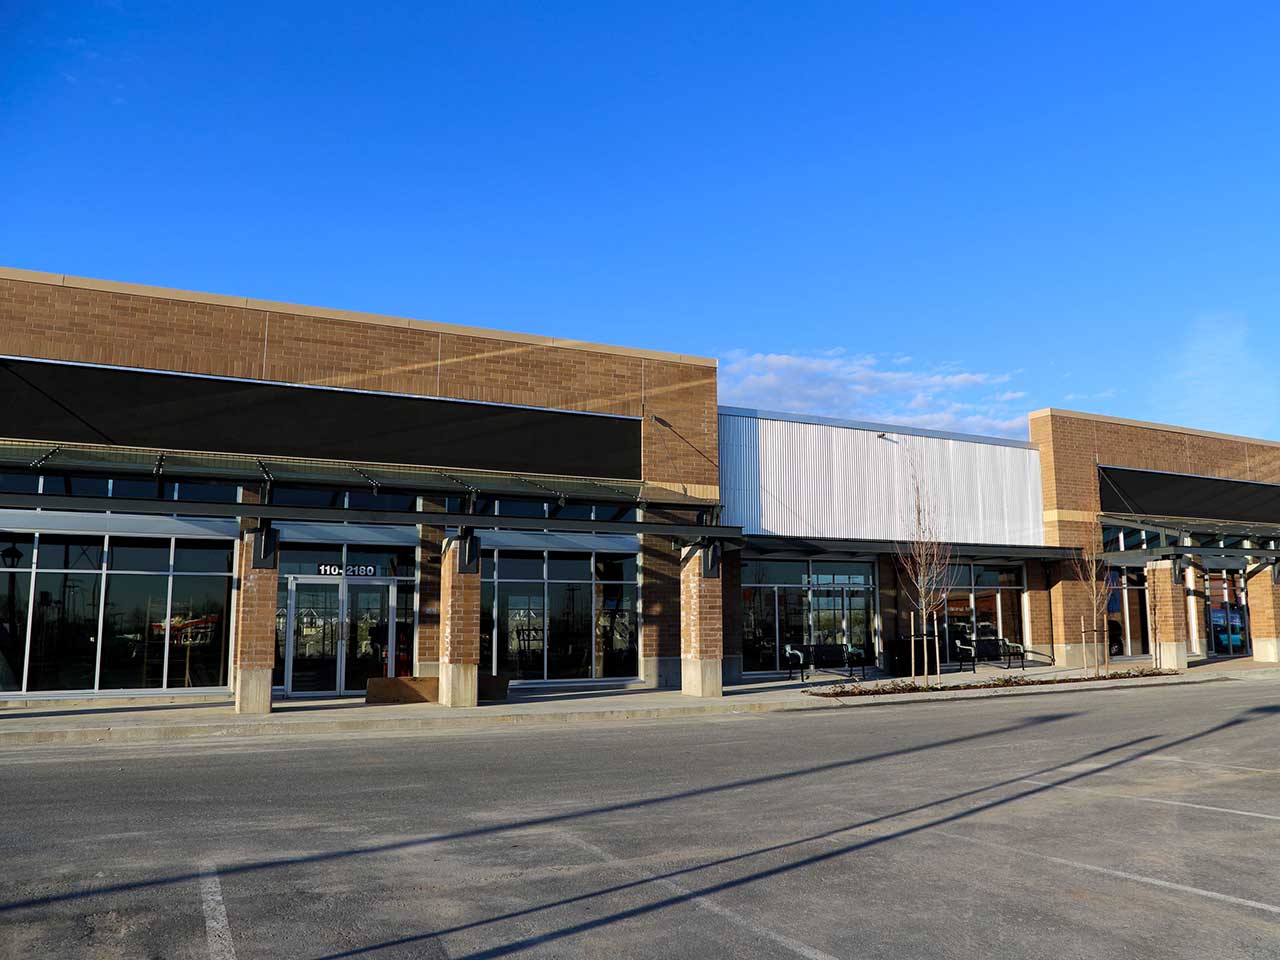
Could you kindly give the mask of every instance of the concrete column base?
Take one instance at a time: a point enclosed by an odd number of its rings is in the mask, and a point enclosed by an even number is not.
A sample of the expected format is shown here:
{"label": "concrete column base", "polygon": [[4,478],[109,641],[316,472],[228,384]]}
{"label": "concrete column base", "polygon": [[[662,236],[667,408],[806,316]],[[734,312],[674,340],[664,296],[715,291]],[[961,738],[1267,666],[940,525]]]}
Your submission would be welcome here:
{"label": "concrete column base", "polygon": [[1275,663],[1280,663],[1280,639],[1271,638],[1267,639],[1256,639],[1252,639],[1253,650],[1253,658],[1256,662]]}
{"label": "concrete column base", "polygon": [[697,697],[722,697],[722,659],[704,659],[700,660],[681,658],[681,692],[685,695]]}
{"label": "concrete column base", "polygon": [[[1053,646],[1054,666],[1064,668],[1082,668],[1086,666],[1086,645],[1080,643],[1062,644],[1056,642]],[[1094,664],[1094,654],[1096,649],[1092,646],[1088,646],[1087,665],[1091,668]],[[1101,645],[1096,648],[1101,656]]]}
{"label": "concrete column base", "polygon": [[682,686],[682,676],[681,659],[677,657],[642,657],[640,663],[640,676],[643,686],[651,688],[673,688]]}
{"label": "concrete column base", "polygon": [[428,661],[417,661],[415,665],[415,677],[438,677],[440,674],[439,666],[439,661],[434,660]]}
{"label": "concrete column base", "polygon": [[234,711],[238,714],[264,715],[271,713],[272,691],[272,668],[254,668],[250,669],[240,668],[237,673]]}
{"label": "concrete column base", "polygon": [[478,703],[478,665],[441,662],[439,666],[439,701],[441,705],[452,707],[475,707]]}
{"label": "concrete column base", "polygon": [[1154,668],[1161,669],[1185,670],[1187,666],[1187,651],[1186,644],[1181,641],[1160,641],[1154,645],[1152,657]]}
{"label": "concrete column base", "polygon": [[724,685],[740,684],[743,679],[743,670],[742,665],[743,659],[741,655],[727,655],[723,657],[722,680]]}

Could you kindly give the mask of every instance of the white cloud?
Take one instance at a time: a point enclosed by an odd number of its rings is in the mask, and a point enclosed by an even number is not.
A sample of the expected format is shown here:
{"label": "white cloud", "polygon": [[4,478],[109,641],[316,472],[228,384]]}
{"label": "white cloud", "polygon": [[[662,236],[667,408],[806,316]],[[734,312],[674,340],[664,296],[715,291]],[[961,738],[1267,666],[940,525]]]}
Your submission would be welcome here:
{"label": "white cloud", "polygon": [[963,369],[952,362],[929,368],[909,366],[911,357],[893,356],[885,368],[882,357],[871,354],[849,354],[841,350],[801,354],[750,353],[736,349],[720,359],[720,399],[726,404],[822,415],[873,420],[927,428],[1026,437],[1026,412],[1009,404],[1026,395],[1020,391],[1006,391],[991,400],[991,388],[1008,382],[1009,375]]}

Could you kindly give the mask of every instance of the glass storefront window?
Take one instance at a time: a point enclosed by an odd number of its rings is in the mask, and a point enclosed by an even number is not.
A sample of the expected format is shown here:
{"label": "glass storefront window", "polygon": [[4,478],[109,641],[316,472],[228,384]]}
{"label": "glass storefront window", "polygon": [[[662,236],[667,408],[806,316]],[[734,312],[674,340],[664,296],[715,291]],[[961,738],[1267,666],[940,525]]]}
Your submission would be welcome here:
{"label": "glass storefront window", "polygon": [[632,584],[608,583],[599,585],[600,597],[597,613],[596,636],[597,676],[622,678],[637,676],[639,672],[636,586]]}
{"label": "glass storefront window", "polygon": [[321,487],[278,485],[273,485],[270,492],[270,503],[274,505],[326,508],[343,508],[345,501],[346,490]]}
{"label": "glass storefront window", "polygon": [[348,508],[355,510],[376,510],[406,512],[414,512],[417,508],[417,496],[410,493],[402,493],[393,491],[351,490],[348,494]]}
{"label": "glass storefront window", "polygon": [[490,676],[495,673],[494,662],[494,612],[495,588],[491,580],[483,580],[481,584],[480,645],[479,672]]}
{"label": "glass storefront window", "polygon": [[742,589],[743,641],[743,671],[771,671],[777,669],[777,622],[775,604],[775,588],[747,586]]}
{"label": "glass storefront window", "polygon": [[1018,566],[1000,566],[983,565],[974,567],[975,585],[979,587],[1022,587],[1022,568]]}
{"label": "glass storefront window", "polygon": [[114,537],[110,540],[109,553],[109,569],[136,572],[168,572],[170,565],[170,545],[168,539],[129,539]]}
{"label": "glass storefront window", "polygon": [[501,580],[542,580],[544,575],[543,556],[542,551],[524,551],[504,550],[499,553],[497,577]]}
{"label": "glass storefront window", "polygon": [[14,565],[0,571],[0,691],[14,691],[22,689],[25,658],[28,607],[32,574],[28,570],[18,570]]}
{"label": "glass storefront window", "polygon": [[808,570],[806,561],[782,561],[749,559],[742,562],[742,583],[747,584],[776,585],[799,585],[805,582]]}
{"label": "glass storefront window", "polygon": [[[229,622],[231,607],[231,578],[224,576],[174,576],[169,626],[168,687],[219,687],[227,683],[229,648]],[[280,649],[283,638],[283,626],[277,625],[277,659],[281,672],[280,683],[283,683],[284,650]]]}
{"label": "glass storefront window", "polygon": [[76,537],[44,534],[39,538],[38,565],[41,570],[53,570],[58,569],[97,570],[101,568],[104,555],[104,541],[102,537]]}
{"label": "glass storefront window", "polygon": [[553,582],[548,585],[548,624],[547,679],[567,679],[588,678],[592,676],[591,632],[592,587],[591,583]]}
{"label": "glass storefront window", "polygon": [[109,480],[105,477],[77,475],[44,475],[43,486],[43,493],[64,496],[107,497],[109,492]]}
{"label": "glass storefront window", "polygon": [[276,687],[284,687],[285,679],[285,665],[287,653],[288,612],[289,600],[288,579],[280,578],[278,582],[276,619],[275,628],[275,660],[272,671],[272,685]]}
{"label": "glass storefront window", "polygon": [[811,569],[808,582],[815,584],[835,584],[868,585],[872,583],[873,567],[870,563],[850,562],[824,562],[814,561],[811,565]]}
{"label": "glass storefront window", "polygon": [[290,543],[280,545],[278,563],[280,576],[295,575],[318,575],[321,566],[341,567],[343,559],[343,551],[341,546],[323,545],[303,545]]}
{"label": "glass storefront window", "polygon": [[558,580],[569,581],[590,581],[592,576],[591,553],[569,553],[549,552],[548,557],[548,579],[554,581]]}
{"label": "glass storefront window", "polygon": [[175,547],[174,568],[175,572],[194,572],[233,573],[233,547],[229,541],[178,540]]}
{"label": "glass storefront window", "polygon": [[0,492],[12,493],[33,494],[38,493],[39,483],[39,476],[25,471],[6,471],[0,471]]}
{"label": "glass storefront window", "polygon": [[223,503],[233,503],[238,502],[239,486],[231,483],[179,480],[176,495],[177,500],[192,502]]}
{"label": "glass storefront window", "polygon": [[102,623],[103,629],[99,689],[137,689],[163,686],[164,677],[165,627],[169,578],[142,574],[110,574],[106,582],[106,595]]}
{"label": "glass storefront window", "polygon": [[139,499],[157,499],[174,500],[175,486],[173,482],[150,477],[117,477],[112,480],[111,489],[111,497],[116,498]]}
{"label": "glass storefront window", "polygon": [[98,638],[98,619],[100,604],[101,575],[94,573],[38,573],[35,583],[28,683],[28,691],[86,690],[94,688]]}
{"label": "glass storefront window", "polygon": [[539,581],[535,583],[498,583],[496,591],[498,670],[514,679],[543,679],[545,633],[543,583]]}
{"label": "glass storefront window", "polygon": [[517,499],[503,498],[498,501],[498,516],[537,518],[546,517],[546,504],[541,501],[534,501]]}
{"label": "glass storefront window", "polygon": [[346,553],[346,564],[348,568],[374,567],[374,575],[382,577],[407,577],[415,575],[415,549],[407,546],[366,546],[348,545]]}
{"label": "glass storefront window", "polygon": [[30,569],[34,562],[35,550],[35,537],[31,534],[9,533],[0,533],[0,570],[7,569]]}
{"label": "glass storefront window", "polygon": [[781,587],[777,589],[778,607],[779,633],[778,643],[780,654],[788,644],[797,649],[808,642],[808,592],[805,588],[791,587]]}
{"label": "glass storefront window", "polygon": [[597,579],[603,581],[634,581],[637,577],[637,559],[635,554],[617,554],[597,553],[595,564]]}

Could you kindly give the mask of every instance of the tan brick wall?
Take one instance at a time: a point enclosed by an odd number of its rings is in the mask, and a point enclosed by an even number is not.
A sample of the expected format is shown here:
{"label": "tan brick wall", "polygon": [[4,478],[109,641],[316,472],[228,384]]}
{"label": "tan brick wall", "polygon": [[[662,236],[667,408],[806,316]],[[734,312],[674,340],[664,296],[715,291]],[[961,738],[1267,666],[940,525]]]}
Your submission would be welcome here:
{"label": "tan brick wall", "polygon": [[680,653],[680,575],[679,552],[673,548],[670,537],[643,534],[640,538],[641,613],[640,654],[643,658],[662,657],[678,657]]}
{"label": "tan brick wall", "polygon": [[33,357],[506,403],[644,417],[642,461],[646,481],[713,488],[718,487],[715,367],[704,362],[684,362],[647,353],[529,342],[539,338],[451,331],[443,325],[399,321],[363,322],[317,308],[275,309],[239,298],[173,292],[168,296],[0,277],[0,353]]}
{"label": "tan brick wall", "polygon": [[721,578],[704,577],[702,573],[702,550],[690,550],[685,553],[681,564],[680,587],[681,656],[686,659],[701,660],[721,659],[723,655],[723,582]]}
{"label": "tan brick wall", "polygon": [[1152,629],[1152,645],[1162,642],[1180,642],[1186,645],[1188,637],[1188,608],[1183,581],[1174,579],[1172,561],[1158,561],[1146,565],[1148,612]]}
{"label": "tan brick wall", "polygon": [[439,660],[440,647],[442,547],[445,532],[443,528],[419,524],[418,579],[419,608],[416,641],[416,662],[421,664]]}
{"label": "tan brick wall", "polygon": [[478,664],[480,648],[480,599],[481,587],[479,573],[461,573],[458,568],[459,553],[455,543],[451,543],[446,549],[441,562],[441,616],[439,656],[440,663]]}
{"label": "tan brick wall", "polygon": [[1253,573],[1247,580],[1247,590],[1249,625],[1251,637],[1255,641],[1262,639],[1280,639],[1280,586],[1275,583],[1270,569],[1264,569]]}

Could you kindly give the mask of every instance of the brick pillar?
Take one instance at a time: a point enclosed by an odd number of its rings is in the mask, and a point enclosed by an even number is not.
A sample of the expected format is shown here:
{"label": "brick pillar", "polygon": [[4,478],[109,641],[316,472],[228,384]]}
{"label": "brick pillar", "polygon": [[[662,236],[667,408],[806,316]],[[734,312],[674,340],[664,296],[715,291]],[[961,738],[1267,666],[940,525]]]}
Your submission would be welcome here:
{"label": "brick pillar", "polygon": [[1260,662],[1275,663],[1280,662],[1280,584],[1276,584],[1272,566],[1267,565],[1250,569],[1246,585],[1248,605],[1249,628],[1254,660]]}
{"label": "brick pillar", "polygon": [[1153,666],[1164,669],[1185,669],[1187,662],[1188,623],[1188,608],[1185,583],[1181,578],[1175,578],[1173,560],[1152,561],[1146,565],[1147,596]]}
{"label": "brick pillar", "polygon": [[703,559],[705,548],[691,547],[683,553],[680,572],[681,693],[701,697],[720,697],[722,692],[723,620],[722,577],[707,577],[703,571]]}
{"label": "brick pillar", "polygon": [[741,581],[742,565],[742,550],[724,550],[721,568],[722,591],[723,679],[723,684],[736,684],[742,681],[742,658],[743,626]]}
{"label": "brick pillar", "polygon": [[1029,649],[1049,657],[1053,656],[1054,640],[1049,587],[1049,576],[1044,563],[1034,560],[1028,560],[1025,565],[1027,594],[1025,631]]}
{"label": "brick pillar", "polygon": [[[241,519],[242,540],[237,573],[237,597],[235,615],[235,712],[242,714],[268,714],[271,710],[272,674],[275,657],[275,640],[278,582],[277,560],[270,569],[254,569],[253,562],[258,539],[262,534],[249,532],[250,520]],[[256,492],[244,490],[244,503],[257,503]]]}
{"label": "brick pillar", "polygon": [[649,687],[674,687],[680,685],[681,630],[680,617],[680,557],[670,538],[646,533],[640,537],[640,596],[641,600],[640,671],[643,684]]}
{"label": "brick pillar", "polygon": [[439,701],[442,705],[456,707],[475,706],[478,701],[478,668],[480,644],[480,600],[481,586],[479,572],[465,574],[459,570],[460,553],[457,540],[451,540],[444,548],[441,563],[439,655]]}
{"label": "brick pillar", "polygon": [[439,657],[441,610],[441,566],[444,531],[442,527],[419,524],[417,528],[419,541],[418,558],[418,589],[419,605],[415,649],[415,677],[439,677]]}
{"label": "brick pillar", "polygon": [[[1089,585],[1079,577],[1072,563],[1059,563],[1049,587],[1049,603],[1052,613],[1052,650],[1055,665],[1062,667],[1081,667],[1086,665],[1086,646],[1080,623],[1083,617],[1085,631],[1092,629],[1093,617]],[[1093,667],[1093,652],[1101,646],[1090,643],[1088,647],[1087,666]]]}

